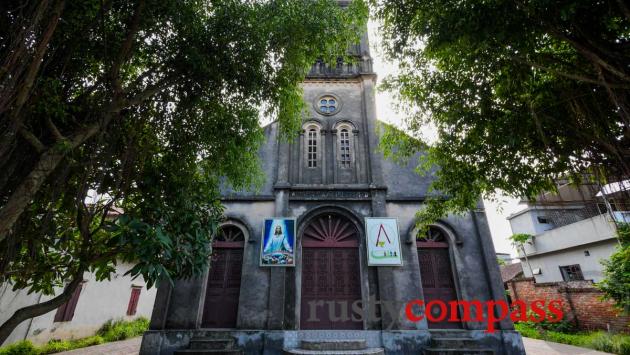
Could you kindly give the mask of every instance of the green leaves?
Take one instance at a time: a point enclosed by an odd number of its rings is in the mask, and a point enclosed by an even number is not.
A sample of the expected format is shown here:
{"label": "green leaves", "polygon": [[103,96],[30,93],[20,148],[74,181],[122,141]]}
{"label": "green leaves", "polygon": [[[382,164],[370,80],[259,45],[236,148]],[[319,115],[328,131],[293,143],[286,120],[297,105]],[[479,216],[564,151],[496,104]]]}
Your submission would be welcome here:
{"label": "green leaves", "polygon": [[[362,1],[354,1],[344,10],[333,0],[216,1],[194,0],[144,0],[144,7],[137,1],[67,1],[58,26],[48,44],[41,71],[18,119],[25,131],[33,134],[29,143],[19,135],[0,142],[0,147],[16,147],[0,160],[0,169],[7,174],[0,179],[0,202],[3,206],[24,179],[33,172],[43,150],[54,147],[64,159],[41,172],[44,183],[27,199],[33,203],[21,215],[10,237],[0,241],[0,281],[12,281],[15,287],[51,294],[78,270],[94,272],[98,280],[108,279],[119,262],[134,264],[127,274],[144,278],[149,287],[159,281],[198,275],[207,268],[212,239],[224,211],[220,202],[220,187],[254,190],[264,183],[257,150],[265,137],[259,123],[261,109],[278,120],[284,137],[296,134],[304,107],[300,85],[311,65],[319,58],[333,62],[361,37],[368,10]],[[3,34],[29,27],[30,12],[19,0],[0,4],[0,29]],[[9,38],[0,37],[3,59],[13,50]],[[16,8],[24,9],[25,17],[13,15]],[[69,139],[83,138],[70,145]],[[57,132],[68,139],[58,139]],[[41,39],[34,33],[32,41]]]}
{"label": "green leaves", "polygon": [[449,213],[461,212],[474,208],[480,197],[492,198],[497,188],[512,196],[531,198],[545,190],[552,190],[554,179],[588,172],[596,174],[601,178],[628,176],[630,156],[630,103],[626,94],[630,84],[630,77],[617,71],[625,71],[630,54],[623,46],[627,45],[630,21],[614,3],[593,1],[577,2],[530,1],[526,2],[494,1],[383,1],[372,1],[377,18],[381,20],[386,55],[400,63],[400,73],[385,80],[383,89],[393,91],[405,107],[404,131],[414,139],[422,140],[427,124],[435,128],[438,136],[421,144],[413,144],[403,135],[386,133],[382,145],[386,155],[410,157],[413,151],[423,152],[418,163],[422,173],[436,173],[432,190],[443,197],[429,199],[427,208],[419,213],[424,224]]}
{"label": "green leaves", "polygon": [[618,308],[626,314],[630,314],[630,224],[626,223],[619,223],[617,226],[617,234],[620,242],[615,251],[608,260],[601,260],[604,267],[604,279],[595,285],[605,293],[605,298],[613,300]]}

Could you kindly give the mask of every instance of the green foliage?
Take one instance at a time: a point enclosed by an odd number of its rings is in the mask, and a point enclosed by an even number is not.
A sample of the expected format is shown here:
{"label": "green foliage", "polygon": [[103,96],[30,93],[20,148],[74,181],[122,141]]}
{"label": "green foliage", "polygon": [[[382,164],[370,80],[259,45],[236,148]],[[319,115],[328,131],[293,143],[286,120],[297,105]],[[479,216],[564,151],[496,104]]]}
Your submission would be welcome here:
{"label": "green foliage", "polygon": [[616,306],[622,311],[626,313],[630,313],[630,224],[626,223],[621,223],[617,225],[617,233],[619,242],[614,253],[606,260],[602,260],[603,268],[604,279],[595,285],[605,293],[604,299],[613,299]]}
{"label": "green foliage", "polygon": [[[386,55],[399,64],[400,73],[383,81],[382,89],[394,92],[400,102],[400,109],[405,115],[404,132],[386,126],[381,145],[387,154],[417,158],[419,172],[435,176],[431,189],[432,195],[419,215],[420,224],[430,223],[449,213],[463,213],[474,208],[481,197],[495,200],[497,188],[510,196],[533,198],[542,191],[555,191],[554,180],[568,176],[578,181],[582,173],[589,172],[601,179],[630,175],[630,149],[630,99],[627,95],[630,82],[625,65],[630,59],[627,49],[630,20],[620,2],[578,1],[448,1],[416,1],[372,0],[376,16],[381,21]],[[422,135],[428,126],[435,129],[438,136],[431,140]]]}
{"label": "green foliage", "polygon": [[111,320],[105,323],[97,333],[97,335],[103,338],[105,342],[117,341],[138,336],[144,333],[149,328],[149,320],[143,317],[141,317],[132,321],[124,321],[120,320],[116,321]]}
{"label": "green foliage", "polygon": [[531,241],[533,237],[532,235],[524,233],[516,233],[518,234],[514,234],[508,238],[511,242],[511,244],[515,247],[521,247],[526,243]]}
{"label": "green foliage", "polygon": [[585,332],[569,333],[542,329],[533,325],[524,323],[516,323],[515,328],[525,337],[544,340],[571,345],[588,348],[600,351],[617,354],[626,355],[630,354],[630,335],[624,334],[612,334],[601,331],[593,332]]}
{"label": "green foliage", "polygon": [[542,321],[536,322],[530,320],[534,318],[538,319],[540,317],[530,310],[527,314],[528,321],[520,322],[519,323],[530,328],[534,328],[541,331],[550,331],[562,333],[575,333],[576,331],[575,324],[571,321],[564,318],[557,322],[552,322],[548,320],[550,317],[554,317],[554,315],[548,311],[547,312],[545,317]]}
{"label": "green foliage", "polygon": [[84,338],[72,340],[65,340],[53,339],[41,346],[35,346],[29,341],[20,341],[10,345],[0,348],[0,355],[32,355],[49,354],[73,350],[114,341],[118,341],[139,336],[143,334],[149,327],[149,320],[143,317],[130,321],[119,320],[115,321],[109,320],[98,330],[96,335]]}
{"label": "green foliage", "polygon": [[0,347],[0,355],[28,355],[37,354],[37,351],[34,345],[29,341],[20,341],[5,347]]}
{"label": "green foliage", "polygon": [[[356,0],[343,10],[334,0],[215,1],[203,0],[168,0],[106,1],[65,1],[60,21],[45,46],[44,69],[39,71],[22,110],[0,107],[0,131],[10,131],[12,122],[18,122],[22,135],[3,134],[0,140],[0,211],[16,197],[12,195],[34,171],[44,176],[43,181],[26,200],[32,202],[23,210],[8,236],[0,231],[0,281],[13,283],[14,288],[52,294],[81,271],[94,272],[98,281],[110,278],[120,260],[135,264],[128,274],[145,278],[148,288],[157,282],[200,274],[207,266],[212,237],[224,213],[219,199],[220,189],[257,189],[264,182],[257,151],[264,138],[259,122],[261,108],[278,121],[284,137],[296,134],[304,107],[300,85],[311,65],[319,58],[332,62],[345,54],[349,45],[358,41],[367,20],[366,3]],[[34,16],[35,7],[16,0],[0,4],[0,33],[19,33],[22,28],[35,28],[29,47],[35,47],[43,37],[38,29],[48,28],[31,20],[49,21],[50,16]],[[3,61],[14,52],[14,36],[0,36],[0,57]],[[0,72],[1,90],[13,78]],[[87,192],[96,192],[99,197],[86,204]],[[58,152],[59,160],[50,159],[43,153]],[[46,169],[36,168],[46,158]],[[33,55],[29,52],[23,59],[27,63]]]}

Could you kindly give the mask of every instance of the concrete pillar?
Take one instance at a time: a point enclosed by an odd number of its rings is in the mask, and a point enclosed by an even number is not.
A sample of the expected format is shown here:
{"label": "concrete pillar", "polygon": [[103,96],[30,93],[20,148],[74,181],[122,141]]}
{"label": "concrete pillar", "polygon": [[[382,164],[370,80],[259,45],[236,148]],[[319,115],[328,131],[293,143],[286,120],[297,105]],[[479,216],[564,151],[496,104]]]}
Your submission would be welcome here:
{"label": "concrete pillar", "polygon": [[[269,267],[270,277],[269,287],[268,310],[267,328],[271,330],[278,330],[283,329],[284,325],[285,307],[286,296],[285,287],[286,268],[282,267]],[[288,187],[290,186],[288,182],[289,162],[290,148],[287,142],[281,141],[278,146],[278,171],[277,180],[275,186],[275,216],[278,217],[288,216],[288,198],[289,192]]]}

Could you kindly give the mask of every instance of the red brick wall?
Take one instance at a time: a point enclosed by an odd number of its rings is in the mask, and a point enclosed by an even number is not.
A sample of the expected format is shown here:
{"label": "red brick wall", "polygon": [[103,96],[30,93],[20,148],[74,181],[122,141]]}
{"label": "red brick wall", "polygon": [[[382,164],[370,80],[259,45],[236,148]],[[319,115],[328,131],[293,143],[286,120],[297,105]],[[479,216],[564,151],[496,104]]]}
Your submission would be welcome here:
{"label": "red brick wall", "polygon": [[595,288],[591,281],[560,282],[546,283],[535,283],[532,278],[524,278],[507,282],[512,300],[521,300],[529,304],[535,300],[562,300],[564,309],[565,319],[576,321],[579,328],[587,330],[592,329],[598,329],[630,332],[630,316],[622,316],[613,306],[613,302],[601,300],[603,293]]}

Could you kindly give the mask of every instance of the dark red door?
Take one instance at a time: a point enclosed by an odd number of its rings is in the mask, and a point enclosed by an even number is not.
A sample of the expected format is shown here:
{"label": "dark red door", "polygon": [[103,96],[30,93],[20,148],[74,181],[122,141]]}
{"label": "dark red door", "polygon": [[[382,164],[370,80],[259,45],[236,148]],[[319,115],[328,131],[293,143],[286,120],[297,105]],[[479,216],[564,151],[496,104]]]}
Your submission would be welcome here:
{"label": "dark red door", "polygon": [[426,312],[431,312],[434,320],[445,318],[440,321],[432,321],[427,318],[429,328],[434,329],[456,329],[461,328],[461,322],[449,322],[450,312],[449,301],[457,301],[458,298],[453,278],[449,250],[449,246],[444,236],[441,231],[431,228],[429,231],[429,237],[417,240],[418,254],[421,274],[425,305],[434,300],[441,300],[447,304],[447,310],[446,315],[442,314],[440,307],[433,307]]}
{"label": "dark red door", "polygon": [[[225,235],[213,244],[213,251],[207,285],[202,321],[202,327],[207,328],[235,328],[237,319],[241,279],[241,275],[243,256],[243,241],[225,241]],[[225,231],[227,235],[229,231]]]}
{"label": "dark red door", "polygon": [[332,214],[317,218],[306,227],[302,239],[302,272],[301,305],[301,329],[363,329],[362,321],[352,319],[352,303],[361,299],[360,273],[357,230],[350,222],[343,217]]}

